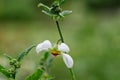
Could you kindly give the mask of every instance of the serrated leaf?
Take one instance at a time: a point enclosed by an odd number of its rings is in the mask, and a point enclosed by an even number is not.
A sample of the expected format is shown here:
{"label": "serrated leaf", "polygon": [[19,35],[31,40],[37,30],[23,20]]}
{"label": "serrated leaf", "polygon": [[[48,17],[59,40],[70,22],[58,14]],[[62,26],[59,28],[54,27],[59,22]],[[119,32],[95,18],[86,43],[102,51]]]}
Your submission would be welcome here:
{"label": "serrated leaf", "polygon": [[49,12],[50,10],[51,9],[47,6],[41,3],[40,4],[39,2],[38,7],[42,7],[48,10]]}
{"label": "serrated leaf", "polygon": [[28,76],[25,80],[39,80],[43,73],[43,70],[39,69],[37,69],[32,75]]}
{"label": "serrated leaf", "polygon": [[0,66],[0,72],[5,75],[5,76],[9,78],[10,76],[9,72],[1,65]]}
{"label": "serrated leaf", "polygon": [[31,46],[21,53],[20,54],[17,59],[19,61],[21,61],[25,55],[27,55],[31,50],[31,49],[35,47],[33,44],[32,46]]}
{"label": "serrated leaf", "polygon": [[73,11],[65,10],[60,13],[61,16],[65,16],[71,14],[72,12]]}

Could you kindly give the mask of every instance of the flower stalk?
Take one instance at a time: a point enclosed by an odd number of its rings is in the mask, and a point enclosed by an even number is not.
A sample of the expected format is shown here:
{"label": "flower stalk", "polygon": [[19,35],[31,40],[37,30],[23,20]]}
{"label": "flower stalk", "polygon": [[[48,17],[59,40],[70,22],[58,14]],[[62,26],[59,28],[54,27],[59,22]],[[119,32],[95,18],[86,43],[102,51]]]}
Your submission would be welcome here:
{"label": "flower stalk", "polygon": [[[56,23],[58,31],[60,38],[61,42],[64,43],[64,40],[60,27],[59,23],[56,19]],[[76,80],[75,75],[72,68],[69,68],[70,74],[71,72],[72,80]]]}
{"label": "flower stalk", "polygon": [[72,80],[76,80],[75,74],[74,73],[72,69],[70,68],[69,70],[72,76]]}
{"label": "flower stalk", "polygon": [[61,41],[62,42],[64,43],[64,40],[60,27],[59,23],[56,19],[56,23],[59,34]]}

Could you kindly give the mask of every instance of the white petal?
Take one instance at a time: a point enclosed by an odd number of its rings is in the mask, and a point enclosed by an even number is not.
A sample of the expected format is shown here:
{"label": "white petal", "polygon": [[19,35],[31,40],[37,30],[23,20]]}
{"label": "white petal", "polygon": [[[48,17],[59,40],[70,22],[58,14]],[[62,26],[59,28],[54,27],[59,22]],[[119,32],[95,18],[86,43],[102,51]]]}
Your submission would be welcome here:
{"label": "white petal", "polygon": [[51,42],[49,40],[45,40],[43,43],[42,47],[45,48],[51,48],[52,46]]}
{"label": "white petal", "polygon": [[49,40],[45,40],[45,41],[37,45],[36,50],[37,53],[42,52],[40,51],[46,50],[47,52],[48,48],[51,48],[52,46],[52,45]]}
{"label": "white petal", "polygon": [[64,44],[66,43],[60,43],[62,44],[58,45],[58,50],[64,53],[68,53],[70,50],[68,46],[69,45]]}
{"label": "white petal", "polygon": [[39,53],[41,50],[42,52],[42,43],[38,44],[36,48],[36,52]]}
{"label": "white petal", "polygon": [[64,63],[65,63],[68,68],[72,68],[74,63],[72,57],[70,55],[66,54],[63,53],[62,55]]}

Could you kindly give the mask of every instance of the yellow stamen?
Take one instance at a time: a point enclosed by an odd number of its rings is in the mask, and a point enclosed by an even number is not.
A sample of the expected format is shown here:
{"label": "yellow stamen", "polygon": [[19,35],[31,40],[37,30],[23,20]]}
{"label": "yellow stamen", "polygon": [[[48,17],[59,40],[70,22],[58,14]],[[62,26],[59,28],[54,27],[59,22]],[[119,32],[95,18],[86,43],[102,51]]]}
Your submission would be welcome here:
{"label": "yellow stamen", "polygon": [[61,52],[56,50],[51,50],[51,55],[52,53],[55,57],[56,56],[61,54]]}

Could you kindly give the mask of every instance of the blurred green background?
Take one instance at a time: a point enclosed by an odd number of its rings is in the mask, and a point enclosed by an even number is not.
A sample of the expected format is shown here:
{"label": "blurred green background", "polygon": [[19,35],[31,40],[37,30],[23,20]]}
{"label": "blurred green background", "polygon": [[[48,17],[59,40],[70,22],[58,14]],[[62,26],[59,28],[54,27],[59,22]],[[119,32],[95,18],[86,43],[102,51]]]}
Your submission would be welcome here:
{"label": "blurred green background", "polygon": [[[73,11],[73,13],[65,18],[64,20],[60,22],[65,41],[70,47],[71,51],[70,53],[71,55],[74,59],[74,69],[77,79],[78,80],[120,80],[120,0],[67,0],[65,4],[63,5],[63,9],[68,9]],[[42,13],[40,8],[37,8],[37,3],[42,2],[45,4],[50,5],[51,1],[52,0],[0,0],[0,64],[4,65],[7,69],[8,65],[8,60],[3,56],[4,52],[14,57],[15,57],[19,54],[18,53],[22,51],[26,48],[33,44],[37,44],[47,39],[48,39],[52,42],[55,43],[59,37],[56,26],[54,21],[47,16]],[[35,49],[33,49],[28,56],[26,56],[22,62],[23,62],[22,66],[17,75],[17,80],[22,80],[28,75],[34,71],[38,66],[36,66],[39,62],[41,54],[39,56],[35,53]],[[54,77],[55,75],[55,80],[70,80],[71,78],[70,74],[68,70],[63,62],[61,57],[57,57],[53,62],[53,64],[51,68],[51,73]],[[4,76],[0,73],[0,80],[7,80]]]}

